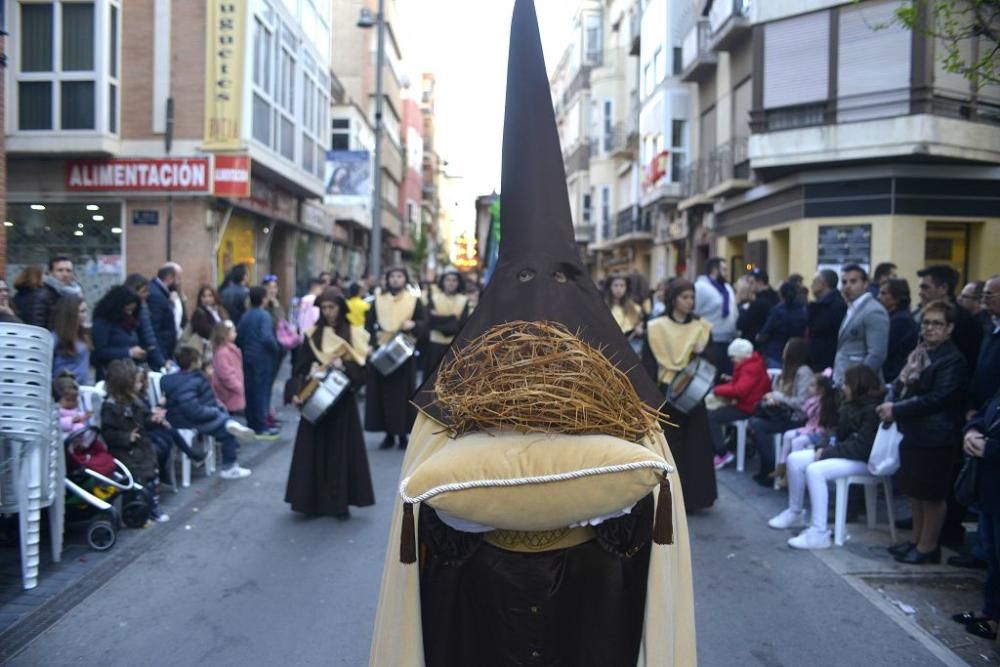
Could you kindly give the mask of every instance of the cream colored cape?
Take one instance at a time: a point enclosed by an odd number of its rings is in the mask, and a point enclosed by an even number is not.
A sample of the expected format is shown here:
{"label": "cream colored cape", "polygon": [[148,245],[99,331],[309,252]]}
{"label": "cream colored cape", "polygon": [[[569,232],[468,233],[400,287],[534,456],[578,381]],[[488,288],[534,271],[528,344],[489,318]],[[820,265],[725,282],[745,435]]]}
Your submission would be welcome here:
{"label": "cream colored cape", "polygon": [[[431,304],[432,304],[436,315],[443,316],[448,316],[461,317],[467,303],[468,299],[465,295],[459,294],[448,295],[438,290],[433,296]],[[454,338],[454,335],[446,335],[437,330],[431,329],[429,341],[432,343],[443,345],[450,345]]]}
{"label": "cream colored cape", "polygon": [[377,336],[377,342],[379,346],[385,345],[400,331],[403,324],[406,320],[412,319],[414,315],[418,297],[405,288],[395,295],[387,291],[378,295],[375,300],[376,315],[380,329]]}
{"label": "cream colored cape", "polygon": [[[697,663],[692,579],[688,533],[680,480],[675,474],[672,479],[674,542],[671,546],[652,544],[649,566],[644,628],[637,667],[690,667]],[[405,565],[400,562],[400,540],[402,520],[402,502],[396,494],[393,500],[396,504],[390,529],[369,663],[370,667],[424,667],[419,582],[419,563]],[[420,412],[413,428],[401,471],[401,479],[410,475],[415,468],[441,448],[449,439],[443,426]],[[654,449],[673,466],[674,461],[662,433],[655,436]],[[418,504],[414,507],[415,523],[419,531]]]}
{"label": "cream colored cape", "polygon": [[329,327],[324,328],[320,348],[317,347],[313,339],[316,327],[309,328],[305,334],[305,338],[317,362],[314,366],[327,366],[335,357],[352,361],[360,366],[365,366],[370,335],[362,326],[350,325],[350,341],[346,341],[335,333],[333,329]]}
{"label": "cream colored cape", "polygon": [[658,364],[657,383],[669,384],[677,374],[687,366],[694,354],[700,353],[709,342],[712,325],[704,319],[693,319],[686,323],[678,323],[667,315],[651,320],[647,328],[647,342]]}

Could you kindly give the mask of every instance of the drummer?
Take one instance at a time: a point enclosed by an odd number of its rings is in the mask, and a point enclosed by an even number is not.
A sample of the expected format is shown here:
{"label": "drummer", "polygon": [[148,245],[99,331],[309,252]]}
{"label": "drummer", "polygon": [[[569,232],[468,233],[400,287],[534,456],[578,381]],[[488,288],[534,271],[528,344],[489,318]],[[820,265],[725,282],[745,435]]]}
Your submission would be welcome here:
{"label": "drummer", "polygon": [[609,278],[605,285],[604,299],[621,330],[637,353],[641,351],[645,328],[645,315],[642,308],[632,297],[629,278],[624,275],[616,275]]}
{"label": "drummer", "polygon": [[464,293],[463,281],[458,271],[449,268],[439,278],[436,289],[429,290],[427,300],[430,333],[425,370],[427,376],[434,371],[456,335],[465,323],[470,313],[468,297]]}
{"label": "drummer", "polygon": [[[671,284],[666,294],[664,314],[649,321],[647,328],[647,338],[642,351],[643,363],[665,394],[674,378],[694,360],[705,355],[711,348],[711,324],[693,314],[695,295],[694,285],[690,281],[678,279]],[[686,414],[671,409],[669,404],[663,407],[669,418],[663,422],[664,432],[682,480],[685,505],[689,511],[711,507],[717,496],[712,444],[704,401]]]}
{"label": "drummer", "polygon": [[350,517],[348,506],[364,507],[375,503],[361,424],[355,398],[355,391],[364,383],[369,334],[363,327],[350,325],[346,319],[348,308],[340,290],[328,288],[315,300],[321,314],[316,325],[305,332],[305,341],[296,357],[292,380],[295,404],[301,406],[309,397],[302,392],[313,376],[334,369],[347,375],[351,382],[350,387],[315,424],[300,418],[285,496],[292,510],[311,516],[326,515],[345,520]]}
{"label": "drummer", "polygon": [[[389,375],[384,376],[369,363],[367,371],[367,383],[365,407],[365,430],[387,433],[379,449],[391,449],[398,440],[399,448],[406,449],[408,435],[417,414],[410,399],[415,390],[416,372],[416,359],[411,357]],[[417,294],[408,288],[409,276],[405,268],[394,267],[387,270],[385,277],[386,289],[375,298],[373,308],[366,314],[366,327],[378,349],[391,342],[398,333],[406,333],[418,339],[424,335],[427,327],[426,310]]]}

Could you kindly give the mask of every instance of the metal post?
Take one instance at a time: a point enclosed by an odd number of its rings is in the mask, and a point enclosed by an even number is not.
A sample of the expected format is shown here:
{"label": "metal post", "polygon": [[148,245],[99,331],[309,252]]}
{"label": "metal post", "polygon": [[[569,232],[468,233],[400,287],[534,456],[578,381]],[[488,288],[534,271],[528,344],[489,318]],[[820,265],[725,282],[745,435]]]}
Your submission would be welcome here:
{"label": "metal post", "polygon": [[374,135],[375,141],[373,191],[372,199],[372,225],[371,234],[369,272],[373,279],[377,280],[381,277],[382,241],[381,216],[381,187],[382,177],[381,160],[383,124],[383,72],[385,61],[385,49],[384,0],[379,0],[377,18],[376,98]]}

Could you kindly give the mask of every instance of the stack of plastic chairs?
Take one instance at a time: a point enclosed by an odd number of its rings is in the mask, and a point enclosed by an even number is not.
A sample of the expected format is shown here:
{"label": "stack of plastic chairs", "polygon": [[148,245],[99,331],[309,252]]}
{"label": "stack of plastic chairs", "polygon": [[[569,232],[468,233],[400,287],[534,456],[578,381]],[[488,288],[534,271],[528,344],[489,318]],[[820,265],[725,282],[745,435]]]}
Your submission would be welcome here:
{"label": "stack of plastic chairs", "polygon": [[49,507],[53,561],[58,562],[61,557],[64,520],[64,497],[65,461],[51,393],[52,353],[52,335],[43,328],[20,324],[0,323],[0,484],[0,512],[17,512],[19,517],[23,585],[26,590],[37,586],[40,544],[41,510]]}

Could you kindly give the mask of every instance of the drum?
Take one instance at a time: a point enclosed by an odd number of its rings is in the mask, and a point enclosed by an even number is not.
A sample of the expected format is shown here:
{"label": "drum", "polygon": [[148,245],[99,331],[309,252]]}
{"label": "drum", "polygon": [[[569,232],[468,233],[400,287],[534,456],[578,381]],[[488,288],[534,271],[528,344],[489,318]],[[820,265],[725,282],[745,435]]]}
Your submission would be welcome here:
{"label": "drum", "polygon": [[668,389],[666,397],[669,404],[680,413],[687,414],[701,403],[713,386],[716,373],[716,368],[704,358],[695,358],[674,378]]}
{"label": "drum", "polygon": [[412,339],[405,334],[400,333],[372,354],[371,363],[384,376],[390,375],[399,368],[415,354],[415,345]]}
{"label": "drum", "polygon": [[304,419],[312,424],[318,422],[349,389],[350,381],[347,375],[336,369],[330,369],[325,375],[316,378],[315,388],[305,397],[301,407],[301,414]]}

